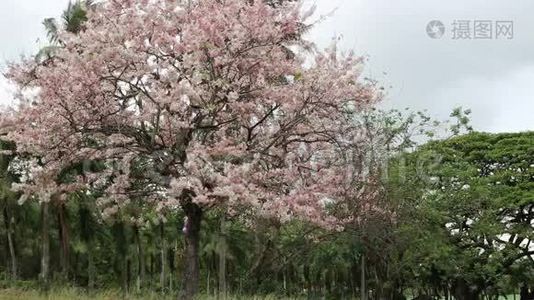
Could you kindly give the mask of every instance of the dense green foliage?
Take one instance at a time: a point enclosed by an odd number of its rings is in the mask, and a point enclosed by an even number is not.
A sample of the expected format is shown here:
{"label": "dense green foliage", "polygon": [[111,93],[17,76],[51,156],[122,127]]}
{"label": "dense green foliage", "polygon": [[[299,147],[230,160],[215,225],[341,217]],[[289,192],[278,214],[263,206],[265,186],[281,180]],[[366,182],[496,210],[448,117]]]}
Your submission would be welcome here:
{"label": "dense green foliage", "polygon": [[[366,264],[366,285],[372,299],[394,299],[402,294],[454,296],[458,299],[478,299],[482,294],[497,295],[518,291],[521,286],[531,285],[534,272],[531,247],[534,204],[534,132],[513,134],[495,134],[475,133],[427,143],[413,151],[399,153],[390,158],[387,169],[382,168],[382,202],[394,211],[394,217],[386,219],[375,217],[347,227],[341,232],[328,232],[304,223],[296,222],[282,224],[268,220],[252,225],[243,223],[239,218],[224,221],[215,210],[205,219],[201,261],[203,288],[205,293],[216,294],[222,291],[235,294],[320,295],[326,294],[338,299],[358,295],[360,289],[362,261]],[[109,222],[102,220],[92,200],[86,196],[75,194],[66,205],[51,205],[50,212],[51,270],[56,282],[67,279],[72,286],[103,288],[120,288],[133,294],[151,291],[173,293],[179,289],[179,275],[183,260],[182,228],[183,216],[169,214],[163,219],[154,215],[142,226],[137,226],[126,218]],[[3,156],[2,198],[3,226],[0,231],[4,241],[12,240],[14,249],[11,254],[8,241],[0,252],[5,277],[3,285],[12,285],[15,277],[19,280],[35,280],[40,272],[42,230],[40,206],[33,201],[17,205],[17,196],[9,191],[10,181],[16,180],[7,169],[8,156]],[[398,118],[394,122],[386,121],[390,129],[406,122]]]}
{"label": "dense green foliage", "polygon": [[[362,291],[372,299],[403,299],[408,296],[472,299],[491,298],[516,292],[528,293],[527,286],[534,286],[534,230],[534,132],[495,134],[471,132],[467,111],[456,109],[451,116],[457,121],[446,129],[423,113],[371,111],[356,121],[366,130],[366,148],[360,150],[362,164],[373,184],[362,188],[362,193],[376,193],[375,205],[384,213],[374,214],[358,205],[358,199],[351,199],[351,212],[357,221],[350,222],[340,231],[331,232],[300,221],[282,223],[272,220],[258,220],[252,223],[241,217],[225,219],[221,213],[213,209],[203,218],[201,244],[201,284],[204,295],[273,295],[277,297],[326,297],[330,299],[344,299],[358,297]],[[170,212],[160,216],[146,209],[142,203],[135,203],[120,217],[113,220],[103,219],[93,195],[73,193],[66,202],[53,201],[46,205],[30,201],[19,202],[19,196],[10,190],[10,185],[20,179],[11,164],[13,157],[2,154],[0,162],[0,240],[0,288],[48,288],[52,285],[87,289],[90,293],[98,289],[119,289],[130,295],[176,295],[181,286],[180,276],[184,263],[183,214]],[[82,30],[91,1],[70,4],[60,24],[51,18],[45,21],[51,45],[43,49],[37,58],[44,61],[62,44],[58,33],[59,27],[74,33]],[[42,271],[43,259],[50,259],[50,272]],[[141,224],[132,218],[141,214],[147,222]],[[439,139],[444,130],[454,136]],[[65,180],[77,170],[65,170]],[[9,149],[14,146],[2,144],[1,149]],[[38,285],[40,275],[45,279]]]}
{"label": "dense green foliage", "polygon": [[410,229],[422,235],[416,250],[411,253],[413,262],[422,262],[422,268],[415,268],[416,273],[429,283],[440,282],[443,289],[450,288],[454,294],[463,294],[475,299],[483,292],[499,291],[503,292],[508,288],[521,285],[531,285],[533,266],[531,241],[533,237],[532,225],[534,204],[534,132],[512,134],[473,133],[443,141],[429,143],[407,157],[409,164],[414,168],[410,171],[418,177],[410,179],[410,185],[417,183],[419,193],[414,204],[416,214],[412,220],[422,222]]}

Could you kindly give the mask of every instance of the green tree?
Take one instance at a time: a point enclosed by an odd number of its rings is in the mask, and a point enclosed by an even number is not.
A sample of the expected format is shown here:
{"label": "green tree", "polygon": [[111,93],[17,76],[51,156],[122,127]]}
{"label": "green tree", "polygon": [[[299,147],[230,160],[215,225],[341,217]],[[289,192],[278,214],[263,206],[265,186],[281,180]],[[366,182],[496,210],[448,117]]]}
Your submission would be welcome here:
{"label": "green tree", "polygon": [[[419,197],[412,202],[416,208],[414,221],[419,223],[411,228],[424,232],[416,241],[411,253],[414,261],[423,261],[422,267],[415,271],[429,282],[431,276],[439,276],[439,279],[448,281],[451,292],[459,299],[477,299],[483,292],[496,294],[503,288],[500,284],[503,276],[513,276],[517,282],[527,279],[534,267],[531,257],[534,253],[531,246],[533,236],[532,223],[534,216],[534,132],[510,134],[471,133],[445,140],[428,143],[409,156],[409,169],[415,182],[419,183]],[[426,164],[432,156],[438,163]],[[529,270],[522,274],[515,273],[516,269]]]}
{"label": "green tree", "polygon": [[74,2],[70,1],[67,7],[62,14],[61,20],[59,21],[54,18],[46,18],[43,22],[50,45],[43,47],[36,56],[37,61],[45,61],[54,55],[57,49],[64,46],[60,32],[64,31],[69,33],[76,34],[83,30],[87,19],[87,15],[88,11],[98,5],[92,0],[77,0]]}

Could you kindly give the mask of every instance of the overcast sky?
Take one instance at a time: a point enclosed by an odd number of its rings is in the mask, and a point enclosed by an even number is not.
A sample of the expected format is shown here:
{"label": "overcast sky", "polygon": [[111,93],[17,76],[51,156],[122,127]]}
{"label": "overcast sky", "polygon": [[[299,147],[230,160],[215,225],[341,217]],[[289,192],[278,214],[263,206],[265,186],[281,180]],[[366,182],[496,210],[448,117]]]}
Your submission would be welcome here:
{"label": "overcast sky", "polygon": [[[410,107],[420,110],[427,109],[431,115],[444,119],[454,107],[461,106],[473,109],[473,124],[477,130],[497,132],[510,131],[534,130],[534,17],[534,0],[505,1],[501,0],[454,0],[450,1],[432,0],[307,0],[318,5],[317,16],[335,11],[313,30],[309,37],[325,48],[334,36],[341,37],[340,48],[345,49],[354,49],[357,53],[368,57],[366,72],[387,88],[388,95],[384,106],[401,108]],[[41,22],[46,17],[59,16],[69,0],[3,0],[0,16],[0,61],[15,60],[22,54],[32,55],[45,38]],[[469,20],[472,31],[476,20],[492,21],[493,29],[492,39],[480,40],[471,39],[453,40],[453,24],[454,20]],[[514,35],[512,39],[496,38],[496,21],[513,21]],[[445,25],[445,34],[439,39],[431,39],[426,32],[426,26],[432,20],[439,20]],[[3,103],[9,98],[5,81],[0,80],[0,99]]]}

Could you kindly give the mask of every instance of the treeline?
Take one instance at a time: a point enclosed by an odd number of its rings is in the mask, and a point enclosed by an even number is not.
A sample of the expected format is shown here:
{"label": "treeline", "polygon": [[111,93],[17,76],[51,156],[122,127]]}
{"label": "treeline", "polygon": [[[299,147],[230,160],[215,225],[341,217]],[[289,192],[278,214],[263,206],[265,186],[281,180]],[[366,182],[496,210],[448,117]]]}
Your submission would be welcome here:
{"label": "treeline", "polygon": [[[453,123],[438,123],[422,113],[374,110],[370,108],[381,96],[374,81],[354,82],[361,60],[349,57],[342,61],[335,52],[318,55],[316,68],[304,69],[285,43],[298,41],[305,28],[298,12],[289,15],[275,0],[267,7],[260,2],[206,1],[209,5],[185,6],[191,15],[180,15],[173,6],[158,6],[142,0],[100,6],[87,0],[69,5],[61,24],[51,19],[45,21],[51,43],[32,60],[11,69],[11,75],[23,93],[31,82],[44,89],[43,99],[4,114],[1,138],[11,141],[2,145],[2,152],[0,185],[2,218],[0,255],[4,287],[37,282],[46,291],[54,284],[96,289],[121,288],[125,295],[157,292],[193,300],[199,289],[205,294],[274,295],[278,297],[401,299],[492,299],[519,291],[523,300],[531,298],[534,274],[533,248],[534,190],[534,133],[492,134],[472,132],[467,111],[457,109],[451,115]],[[266,18],[271,34],[263,36],[271,57],[254,45],[258,17]],[[167,43],[176,42],[176,23],[195,33],[182,37],[190,39],[168,55]],[[160,44],[137,38],[147,25],[158,25],[163,37]],[[98,10],[91,28],[85,28],[89,9]],[[219,28],[230,27],[224,39],[210,27],[215,22]],[[130,38],[125,42],[107,34],[117,29]],[[95,56],[95,49],[108,55],[108,60]],[[192,101],[199,93],[208,96],[204,99]],[[229,10],[232,16],[211,14]],[[280,99],[266,106],[265,99]],[[66,44],[76,38],[79,44]]]}
{"label": "treeline", "polygon": [[[19,206],[14,198],[2,198],[3,226],[0,233],[5,242],[0,252],[5,287],[18,281],[40,281],[44,284],[66,284],[94,289],[122,288],[125,292],[138,293],[145,291],[159,291],[171,294],[180,290],[184,248],[182,238],[183,217],[179,215],[171,216],[165,221],[157,219],[146,224],[136,224],[126,221],[105,222],[85,201],[69,201],[67,205],[38,204],[31,201]],[[285,225],[268,223],[252,227],[230,220],[223,220],[215,214],[203,222],[204,233],[201,240],[201,284],[205,293],[259,294],[300,295],[309,293],[334,295],[345,298],[359,292],[362,245],[356,234],[326,232],[297,222]],[[368,287],[374,286],[381,273],[377,264],[369,262],[381,259],[368,254],[369,265],[365,271],[372,275],[368,281]],[[49,260],[47,275],[43,274],[42,260]],[[43,246],[49,242],[49,252],[43,252]]]}
{"label": "treeline", "polygon": [[[375,112],[361,120],[372,131],[392,138],[387,155],[375,148],[376,156],[367,160],[373,174],[380,174],[379,185],[372,188],[380,190],[379,208],[393,213],[372,214],[366,207],[352,208],[363,219],[348,224],[339,231],[325,230],[305,222],[295,221],[284,223],[267,219],[250,224],[238,216],[230,218],[214,209],[204,217],[200,246],[200,286],[204,294],[221,295],[231,294],[323,297],[343,299],[365,296],[371,299],[405,299],[409,297],[444,297],[448,299],[481,299],[521,292],[522,299],[530,299],[534,268],[531,246],[534,211],[534,155],[534,133],[502,134],[472,133],[427,143],[414,149],[416,136],[431,136],[442,128],[422,114],[408,114],[394,111],[389,113]],[[184,214],[176,213],[154,214],[133,205],[118,218],[106,219],[89,196],[75,193],[67,202],[41,204],[31,201],[20,204],[18,196],[3,184],[1,237],[4,241],[0,254],[3,262],[4,286],[11,286],[18,280],[40,282],[43,287],[58,283],[93,289],[121,288],[125,293],[161,292],[169,295],[180,291],[185,248],[183,241]],[[466,122],[464,112],[457,110],[454,115],[458,122],[451,127],[454,136]]]}

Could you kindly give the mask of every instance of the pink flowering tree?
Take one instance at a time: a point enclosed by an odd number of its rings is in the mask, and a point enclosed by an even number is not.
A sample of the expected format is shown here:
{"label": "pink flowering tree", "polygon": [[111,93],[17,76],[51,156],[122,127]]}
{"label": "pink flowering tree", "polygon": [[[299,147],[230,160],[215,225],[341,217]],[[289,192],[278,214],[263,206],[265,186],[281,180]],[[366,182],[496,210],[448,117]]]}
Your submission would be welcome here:
{"label": "pink flowering tree", "polygon": [[[2,130],[5,139],[16,142],[18,152],[38,158],[27,181],[14,187],[28,197],[48,201],[52,198],[65,199],[68,192],[83,190],[100,196],[99,203],[105,215],[111,217],[132,201],[143,201],[159,211],[182,209],[186,217],[183,230],[186,242],[186,264],[184,272],[184,298],[191,298],[198,289],[199,270],[198,255],[202,215],[207,209],[218,208],[232,215],[239,214],[254,217],[276,217],[283,221],[296,217],[333,229],[341,224],[328,209],[354,194],[352,173],[347,153],[359,142],[360,129],[353,121],[354,114],[379,100],[374,84],[359,80],[362,60],[352,54],[340,55],[334,50],[323,53],[301,51],[305,42],[300,37],[309,13],[303,13],[298,2],[273,6],[260,1],[218,0],[174,1],[166,0],[109,0],[90,12],[86,29],[78,34],[60,33],[64,45],[50,60],[37,64],[27,61],[12,66],[8,75],[19,87],[18,104],[2,114]],[[100,166],[66,180],[58,180],[66,170],[87,161],[98,162]]]}

